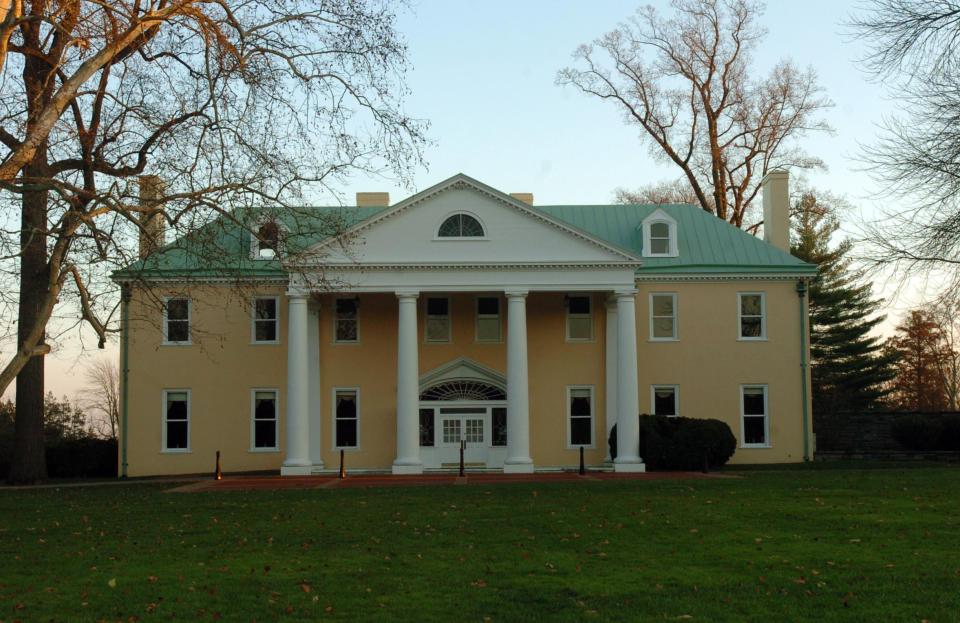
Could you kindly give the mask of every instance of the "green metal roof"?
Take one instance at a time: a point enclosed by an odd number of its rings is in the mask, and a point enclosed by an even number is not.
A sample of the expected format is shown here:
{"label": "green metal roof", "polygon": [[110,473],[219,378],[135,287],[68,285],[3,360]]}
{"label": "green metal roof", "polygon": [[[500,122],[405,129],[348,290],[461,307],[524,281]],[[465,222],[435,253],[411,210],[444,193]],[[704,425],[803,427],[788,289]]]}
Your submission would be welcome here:
{"label": "green metal roof", "polygon": [[[534,206],[534,209],[641,257],[643,250],[642,221],[660,208],[677,222],[678,257],[642,257],[643,264],[637,271],[638,275],[649,274],[815,274],[816,268],[695,206],[689,205],[574,205]],[[190,235],[172,242],[160,252],[114,273],[114,278],[122,281],[136,278],[223,277],[271,279],[285,278],[286,274],[277,260],[254,260],[250,258],[250,235],[238,224],[241,218],[230,219],[220,218]],[[373,217],[386,207],[342,207],[303,207],[274,212],[277,218],[286,225],[288,250],[295,251]],[[267,210],[251,210],[244,218],[255,218]]]}

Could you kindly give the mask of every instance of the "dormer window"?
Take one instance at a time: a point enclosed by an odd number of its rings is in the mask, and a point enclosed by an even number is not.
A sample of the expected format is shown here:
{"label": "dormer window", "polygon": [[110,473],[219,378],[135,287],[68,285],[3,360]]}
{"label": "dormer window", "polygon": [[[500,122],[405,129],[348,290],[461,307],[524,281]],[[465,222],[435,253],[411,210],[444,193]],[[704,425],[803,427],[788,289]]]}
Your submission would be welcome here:
{"label": "dormer window", "polygon": [[280,237],[281,230],[278,222],[271,220],[267,220],[260,223],[254,235],[251,236],[251,255],[253,259],[262,260],[273,260],[279,255]]}
{"label": "dormer window", "polygon": [[483,238],[485,234],[483,227],[478,219],[470,214],[462,213],[458,213],[447,218],[440,226],[437,236],[440,238]]}
{"label": "dormer window", "polygon": [[663,210],[658,209],[643,221],[643,257],[674,257],[678,256],[677,233],[677,222]]}

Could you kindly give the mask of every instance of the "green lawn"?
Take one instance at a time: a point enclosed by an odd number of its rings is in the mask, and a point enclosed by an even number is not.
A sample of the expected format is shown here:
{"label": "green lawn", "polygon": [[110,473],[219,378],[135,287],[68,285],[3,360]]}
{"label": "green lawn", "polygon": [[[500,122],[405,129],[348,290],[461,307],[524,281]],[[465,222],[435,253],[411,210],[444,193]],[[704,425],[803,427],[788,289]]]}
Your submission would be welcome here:
{"label": "green lawn", "polygon": [[226,620],[565,621],[570,620],[819,621],[960,621],[960,468],[745,471],[739,479],[475,485],[466,487],[314,490],[169,494],[170,485],[146,484],[0,492],[0,621],[92,620]]}

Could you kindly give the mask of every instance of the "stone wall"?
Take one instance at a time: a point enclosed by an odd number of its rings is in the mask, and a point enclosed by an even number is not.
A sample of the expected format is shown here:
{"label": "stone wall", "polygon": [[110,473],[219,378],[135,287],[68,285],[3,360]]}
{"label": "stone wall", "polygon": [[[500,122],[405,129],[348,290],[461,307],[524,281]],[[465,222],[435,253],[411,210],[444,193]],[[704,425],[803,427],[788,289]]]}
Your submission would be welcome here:
{"label": "stone wall", "polygon": [[865,456],[902,454],[906,451],[892,436],[892,424],[897,418],[911,414],[902,412],[869,412],[867,413],[853,413],[835,414],[828,416],[814,416],[814,432],[816,436],[816,453],[825,457],[841,454]]}

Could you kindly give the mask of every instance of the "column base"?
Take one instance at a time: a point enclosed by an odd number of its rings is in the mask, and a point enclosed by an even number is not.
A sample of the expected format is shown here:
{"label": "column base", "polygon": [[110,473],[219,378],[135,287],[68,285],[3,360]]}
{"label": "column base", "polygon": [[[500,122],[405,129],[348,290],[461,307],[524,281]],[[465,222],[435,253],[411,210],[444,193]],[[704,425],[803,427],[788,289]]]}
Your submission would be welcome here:
{"label": "column base", "polygon": [[315,474],[323,472],[326,469],[324,463],[321,461],[312,463],[311,468],[311,473]]}
{"label": "column base", "polygon": [[529,459],[526,461],[505,462],[503,468],[504,474],[530,474],[534,473],[534,463]]}
{"label": "column base", "polygon": [[621,473],[641,473],[645,472],[645,465],[642,460],[639,459],[635,461],[626,462],[614,461],[614,472]]}
{"label": "column base", "polygon": [[281,476],[307,476],[311,475],[313,467],[310,463],[303,465],[282,465],[280,472]]}
{"label": "column base", "polygon": [[422,463],[394,463],[392,466],[391,471],[393,475],[417,475],[423,473],[423,467]]}

